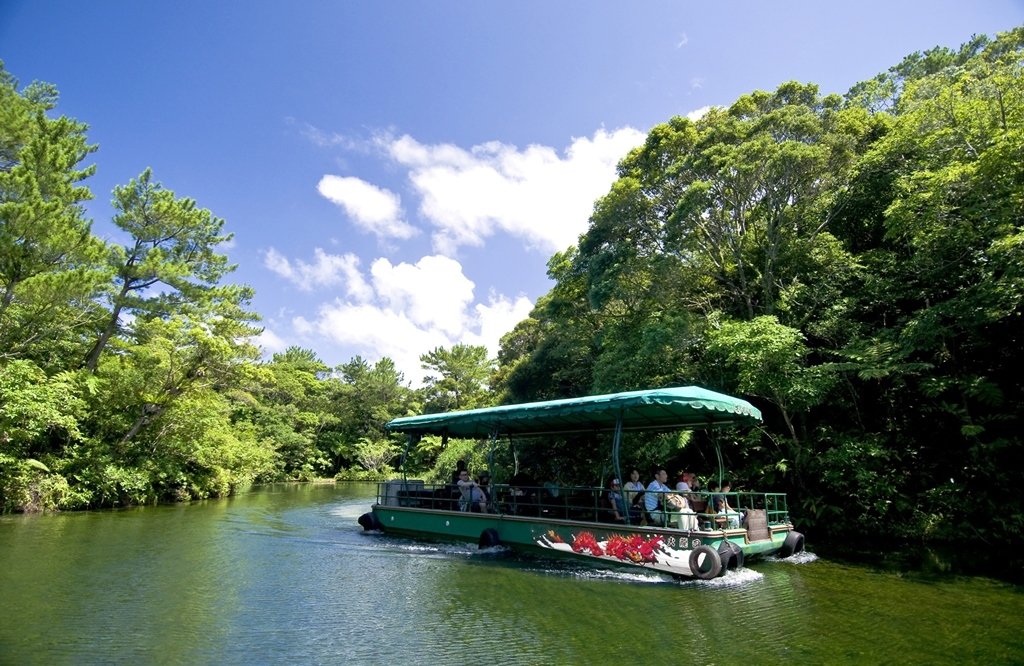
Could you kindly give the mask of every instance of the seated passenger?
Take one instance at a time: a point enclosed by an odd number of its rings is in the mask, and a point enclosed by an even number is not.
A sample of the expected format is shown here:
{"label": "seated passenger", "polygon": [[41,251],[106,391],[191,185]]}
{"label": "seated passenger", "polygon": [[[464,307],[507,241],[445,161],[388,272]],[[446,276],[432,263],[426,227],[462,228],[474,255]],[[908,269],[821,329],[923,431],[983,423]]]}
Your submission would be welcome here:
{"label": "seated passenger", "polygon": [[548,495],[552,498],[559,498],[560,486],[555,473],[552,471],[548,476],[548,480],[543,483],[543,486]]}
{"label": "seated passenger", "polygon": [[460,511],[470,511],[475,503],[478,506],[480,511],[486,513],[487,511],[487,503],[483,492],[477,483],[469,478],[469,473],[465,470],[460,470],[458,485],[462,498],[459,502]]}
{"label": "seated passenger", "polygon": [[451,486],[457,486],[461,472],[467,469],[466,461],[463,459],[457,460],[456,468],[452,474]]}
{"label": "seated passenger", "polygon": [[[711,480],[708,484],[708,490],[709,494],[705,511],[706,514],[718,514],[720,510],[725,507],[724,496],[718,494],[719,486],[717,481]],[[714,522],[718,522],[717,517]]]}
{"label": "seated passenger", "polygon": [[706,512],[708,504],[708,498],[701,493],[701,484],[699,479],[696,475],[688,474],[688,478],[686,482],[689,487],[689,492],[684,494],[688,501],[691,509],[696,514],[701,514]]}
{"label": "seated passenger", "polygon": [[729,528],[738,528],[743,517],[743,514],[729,506],[728,498],[725,494],[731,491],[731,481],[724,481],[721,490],[723,494],[718,497],[722,497],[721,505],[717,512],[718,514],[726,516]]}
{"label": "seated passenger", "polygon": [[478,488],[482,494],[485,504],[489,507],[491,499],[490,474],[484,471],[477,479]]}
{"label": "seated passenger", "polygon": [[520,473],[513,476],[509,481],[510,487],[509,500],[512,504],[511,512],[518,515],[535,515],[539,513],[536,481],[526,473]]}
{"label": "seated passenger", "polygon": [[620,523],[625,523],[628,515],[630,524],[638,525],[640,520],[640,515],[639,511],[631,507],[627,509],[627,504],[623,496],[620,491],[619,479],[612,479],[609,484],[608,500],[612,513],[614,521]]}
{"label": "seated passenger", "polygon": [[698,522],[696,514],[691,505],[687,496],[675,493],[671,493],[665,497],[666,509],[669,513],[668,519],[670,524],[675,522],[680,530],[686,530],[690,531],[698,529]]}
{"label": "seated passenger", "polygon": [[637,506],[643,495],[645,490],[644,486],[640,480],[641,475],[638,469],[632,468],[629,475],[629,480],[625,483],[624,490],[625,498],[628,503],[633,506]]}
{"label": "seated passenger", "polygon": [[665,511],[664,496],[672,490],[665,484],[668,478],[668,474],[665,468],[659,467],[655,469],[654,478],[647,487],[644,497],[644,507],[648,516],[648,520],[654,524],[658,525],[665,526],[667,522],[667,516]]}
{"label": "seated passenger", "polygon": [[[695,493],[700,490],[700,480],[696,475],[690,472],[682,472],[676,485],[677,492]],[[688,495],[688,499],[694,499]]]}

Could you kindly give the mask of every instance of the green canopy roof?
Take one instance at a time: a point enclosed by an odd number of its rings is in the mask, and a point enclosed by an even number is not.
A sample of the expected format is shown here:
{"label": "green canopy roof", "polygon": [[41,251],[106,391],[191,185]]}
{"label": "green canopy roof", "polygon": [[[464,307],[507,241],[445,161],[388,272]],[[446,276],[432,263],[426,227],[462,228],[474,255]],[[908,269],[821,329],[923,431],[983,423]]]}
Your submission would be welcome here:
{"label": "green canopy roof", "polygon": [[692,429],[734,424],[751,424],[762,421],[760,412],[746,401],[697,387],[692,386],[628,392],[495,407],[394,419],[385,426],[389,431],[417,434],[447,434],[452,437],[479,438],[490,436],[495,431],[502,435],[532,435],[613,430],[621,414],[624,430]]}

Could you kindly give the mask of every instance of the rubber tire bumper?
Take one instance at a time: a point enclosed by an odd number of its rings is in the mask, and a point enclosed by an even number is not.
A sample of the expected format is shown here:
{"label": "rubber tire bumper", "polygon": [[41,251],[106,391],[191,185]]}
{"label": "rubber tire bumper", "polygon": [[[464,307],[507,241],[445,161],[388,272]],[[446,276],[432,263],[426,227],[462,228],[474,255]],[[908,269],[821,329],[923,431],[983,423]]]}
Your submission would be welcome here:
{"label": "rubber tire bumper", "polygon": [[497,530],[489,528],[481,532],[478,544],[479,549],[491,548],[500,545],[500,539]]}
{"label": "rubber tire bumper", "polygon": [[710,546],[706,545],[701,545],[692,550],[689,557],[689,567],[693,576],[703,580],[710,580],[720,575],[723,569],[721,559],[718,552]]}
{"label": "rubber tire bumper", "polygon": [[786,558],[796,553],[803,552],[804,548],[804,535],[798,532],[791,530],[786,536],[783,544],[778,553],[778,557]]}
{"label": "rubber tire bumper", "polygon": [[[744,554],[742,549],[735,543],[728,541],[723,541],[718,550],[723,562],[723,570],[733,570],[742,568],[744,564]],[[728,551],[728,556],[723,552]]]}
{"label": "rubber tire bumper", "polygon": [[719,575],[725,575],[726,571],[732,569],[736,568],[734,553],[728,541],[723,541],[718,547],[717,552],[721,561],[721,571]]}
{"label": "rubber tire bumper", "polygon": [[374,512],[368,512],[359,517],[358,522],[363,528],[366,531],[381,530],[381,524],[378,518]]}

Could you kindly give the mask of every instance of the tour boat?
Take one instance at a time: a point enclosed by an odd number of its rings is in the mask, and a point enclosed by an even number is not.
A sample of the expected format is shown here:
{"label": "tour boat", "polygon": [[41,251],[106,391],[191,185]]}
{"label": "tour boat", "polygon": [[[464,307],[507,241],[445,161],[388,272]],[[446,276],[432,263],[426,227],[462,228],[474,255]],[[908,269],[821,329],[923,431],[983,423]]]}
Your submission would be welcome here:
{"label": "tour boat", "polygon": [[[620,512],[609,499],[609,487],[563,487],[526,485],[522,476],[512,475],[503,483],[493,485],[485,502],[474,501],[471,489],[461,490],[454,484],[430,484],[405,478],[379,483],[376,504],[358,520],[365,530],[380,530],[387,534],[477,542],[482,549],[500,545],[537,552],[561,553],[598,562],[631,565],[683,578],[711,579],[742,566],[747,557],[773,555],[784,557],[803,550],[804,537],[792,527],[784,493],[740,491],[724,494],[729,511],[715,511],[711,492],[644,492],[657,498],[657,511],[647,512],[642,497],[637,508],[619,502]],[[623,479],[618,455],[624,432],[716,429],[754,425],[762,420],[760,411],[744,400],[692,386],[627,392],[399,418],[387,423],[388,432],[408,435],[403,464],[410,447],[425,435],[490,441],[491,462],[496,445],[504,439],[571,436],[594,443],[611,435],[611,469],[617,479]],[[719,480],[723,474],[719,451]]]}

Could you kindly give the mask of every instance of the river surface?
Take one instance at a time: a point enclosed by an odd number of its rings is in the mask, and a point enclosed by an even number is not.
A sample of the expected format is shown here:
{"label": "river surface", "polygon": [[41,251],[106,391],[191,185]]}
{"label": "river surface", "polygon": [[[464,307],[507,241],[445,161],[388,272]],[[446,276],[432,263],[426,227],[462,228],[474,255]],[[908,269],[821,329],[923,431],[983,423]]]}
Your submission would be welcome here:
{"label": "river surface", "polygon": [[182,505],[49,515],[0,516],[0,664],[436,664],[905,664],[1024,663],[1024,587],[981,577],[922,575],[840,563],[808,553],[787,560],[758,562],[713,581],[683,583],[637,570],[593,568],[570,560],[521,555],[500,548],[479,552],[475,545],[427,543],[363,532],[355,521],[373,501],[371,485],[290,484],[264,487],[233,498]]}

